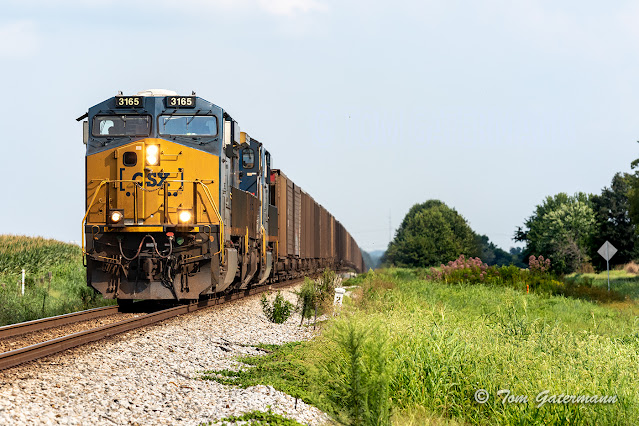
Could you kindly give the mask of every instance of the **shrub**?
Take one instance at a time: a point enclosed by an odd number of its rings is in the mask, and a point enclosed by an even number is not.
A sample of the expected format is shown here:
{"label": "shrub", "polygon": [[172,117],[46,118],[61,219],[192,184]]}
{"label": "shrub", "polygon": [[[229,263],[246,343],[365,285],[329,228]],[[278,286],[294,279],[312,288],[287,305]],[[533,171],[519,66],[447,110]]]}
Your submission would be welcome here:
{"label": "shrub", "polygon": [[633,261],[632,261],[625,265],[624,264],[623,270],[631,274],[639,274],[639,265],[638,265]]}
{"label": "shrub", "polygon": [[500,275],[495,267],[490,267],[484,263],[477,257],[467,259],[462,254],[457,260],[451,261],[446,265],[441,265],[439,270],[431,267],[430,275],[431,279],[447,282],[464,282],[473,284],[489,282],[493,282]]}
{"label": "shrub", "polygon": [[261,302],[262,308],[265,315],[271,322],[279,324],[284,323],[290,316],[294,309],[293,304],[283,298],[280,292],[277,292],[276,296],[272,304],[267,299],[266,295],[262,295]]}
{"label": "shrub", "polygon": [[529,258],[529,269],[531,273],[538,274],[543,274],[547,272],[551,268],[551,263],[550,259],[545,259],[541,254],[537,259],[533,254]]}
{"label": "shrub", "polygon": [[504,285],[514,286],[520,282],[525,281],[525,271],[523,271],[518,267],[514,265],[507,266],[502,266],[497,269],[498,274],[500,279],[499,282]]}
{"label": "shrub", "polygon": [[580,267],[578,272],[583,274],[584,273],[595,273],[595,270],[592,264],[587,262],[584,262]]}
{"label": "shrub", "polygon": [[335,293],[335,288],[341,283],[341,279],[335,272],[327,268],[326,268],[317,280],[319,306],[323,312],[332,305]]}
{"label": "shrub", "polygon": [[341,282],[341,278],[333,271],[327,268],[323,272],[317,280],[312,280],[306,277],[301,289],[296,293],[298,298],[297,304],[302,317],[302,323],[304,318],[309,318],[314,315],[316,320],[319,311],[320,314],[329,311],[332,305],[335,293],[335,289]]}
{"label": "shrub", "polygon": [[296,294],[298,298],[297,304],[302,318],[300,324],[300,326],[305,318],[311,318],[315,314],[317,317],[317,300],[316,283],[307,277],[306,276],[304,282],[301,288]]}

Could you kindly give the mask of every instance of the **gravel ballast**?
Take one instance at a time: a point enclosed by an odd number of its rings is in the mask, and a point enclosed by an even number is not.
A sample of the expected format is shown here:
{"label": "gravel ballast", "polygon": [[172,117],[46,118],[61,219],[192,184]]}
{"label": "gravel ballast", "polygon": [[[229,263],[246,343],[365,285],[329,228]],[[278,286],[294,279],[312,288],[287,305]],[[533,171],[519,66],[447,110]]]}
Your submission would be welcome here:
{"label": "gravel ballast", "polygon": [[[165,321],[158,325],[132,331],[39,360],[0,373],[0,424],[127,424],[150,425],[198,424],[254,410],[266,411],[270,407],[274,412],[310,425],[324,424],[330,419],[321,411],[302,402],[292,397],[267,386],[255,386],[244,389],[199,379],[204,370],[237,369],[241,365],[234,360],[241,355],[261,355],[265,353],[245,345],[279,344],[313,338],[313,330],[299,326],[300,316],[294,313],[285,324],[271,324],[262,313],[259,294],[247,298]],[[291,288],[281,292],[289,301],[296,301]]]}
{"label": "gravel ballast", "polygon": [[123,313],[116,314],[77,322],[49,328],[2,339],[0,341],[0,352],[6,352],[20,348],[50,340],[75,333],[133,318],[138,317],[145,314]]}

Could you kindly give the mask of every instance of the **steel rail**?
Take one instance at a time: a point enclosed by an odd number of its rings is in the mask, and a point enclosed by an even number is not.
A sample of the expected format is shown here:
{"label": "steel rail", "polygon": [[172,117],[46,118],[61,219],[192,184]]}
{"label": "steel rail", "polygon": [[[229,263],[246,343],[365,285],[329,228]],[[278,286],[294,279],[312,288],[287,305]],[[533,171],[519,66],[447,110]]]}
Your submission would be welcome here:
{"label": "steel rail", "polygon": [[192,312],[209,307],[223,304],[227,302],[274,289],[293,285],[303,280],[300,278],[245,290],[227,295],[178,306],[132,318],[65,336],[6,352],[0,354],[0,370],[6,369],[78,346],[106,338],[110,336],[153,324],[176,316]]}
{"label": "steel rail", "polygon": [[97,308],[46,318],[8,325],[0,327],[0,339],[6,338],[59,326],[66,325],[86,320],[98,318],[117,313],[119,308],[117,305]]}

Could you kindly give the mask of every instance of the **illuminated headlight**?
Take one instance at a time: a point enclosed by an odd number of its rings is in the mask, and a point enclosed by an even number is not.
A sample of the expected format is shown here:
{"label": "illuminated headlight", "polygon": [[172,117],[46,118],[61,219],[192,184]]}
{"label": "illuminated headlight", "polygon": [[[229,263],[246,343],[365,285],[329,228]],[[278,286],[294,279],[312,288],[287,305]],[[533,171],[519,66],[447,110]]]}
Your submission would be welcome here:
{"label": "illuminated headlight", "polygon": [[111,224],[117,224],[117,223],[121,222],[124,217],[123,212],[122,210],[111,210],[109,213],[109,219]]}
{"label": "illuminated headlight", "polygon": [[181,210],[178,212],[179,222],[182,223],[188,223],[191,221],[192,217],[192,213],[188,210]]}
{"label": "illuminated headlight", "polygon": [[147,165],[149,165],[154,166],[159,164],[159,157],[160,153],[159,146],[157,145],[147,145],[146,148],[146,159]]}

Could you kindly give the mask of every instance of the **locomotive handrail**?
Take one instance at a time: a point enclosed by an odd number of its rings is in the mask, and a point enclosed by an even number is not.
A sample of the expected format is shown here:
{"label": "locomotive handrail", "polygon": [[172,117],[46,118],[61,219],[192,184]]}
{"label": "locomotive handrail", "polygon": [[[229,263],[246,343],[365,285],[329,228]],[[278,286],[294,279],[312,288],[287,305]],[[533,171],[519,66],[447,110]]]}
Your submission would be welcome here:
{"label": "locomotive handrail", "polygon": [[266,233],[265,229],[263,225],[260,225],[261,229],[262,239],[261,237],[262,249],[262,254],[263,260],[265,263],[266,259]]}
{"label": "locomotive handrail", "polygon": [[[186,180],[168,180],[165,182],[176,182],[200,184],[203,189],[203,191],[209,202],[211,204],[219,222],[219,226],[220,230],[219,235],[219,250],[216,254],[220,254],[220,259],[223,264],[224,260],[224,224],[217,206],[208,188],[204,182],[198,180],[194,181]],[[82,220],[82,251],[83,255],[86,255],[85,239],[86,238],[85,231],[86,221],[90,211],[94,204],[100,190],[103,185],[110,183],[131,182],[139,186],[140,182],[136,180],[114,180],[106,179],[101,181],[96,190]],[[137,209],[137,204],[135,208]]]}
{"label": "locomotive handrail", "polygon": [[85,244],[85,232],[86,220],[90,211],[91,207],[92,208],[99,191],[104,184],[109,182],[109,180],[102,180],[95,191],[94,195],[88,207],[82,220],[82,242],[81,240],[82,246],[82,251],[84,257],[86,255]]}
{"label": "locomotive handrail", "polygon": [[222,218],[214,201],[207,186],[201,181],[193,181],[195,184],[199,183],[202,187],[209,201],[213,207],[218,219],[220,226],[219,248],[219,252],[214,254],[214,255],[219,253],[221,262],[222,264],[224,261],[224,226]]}

